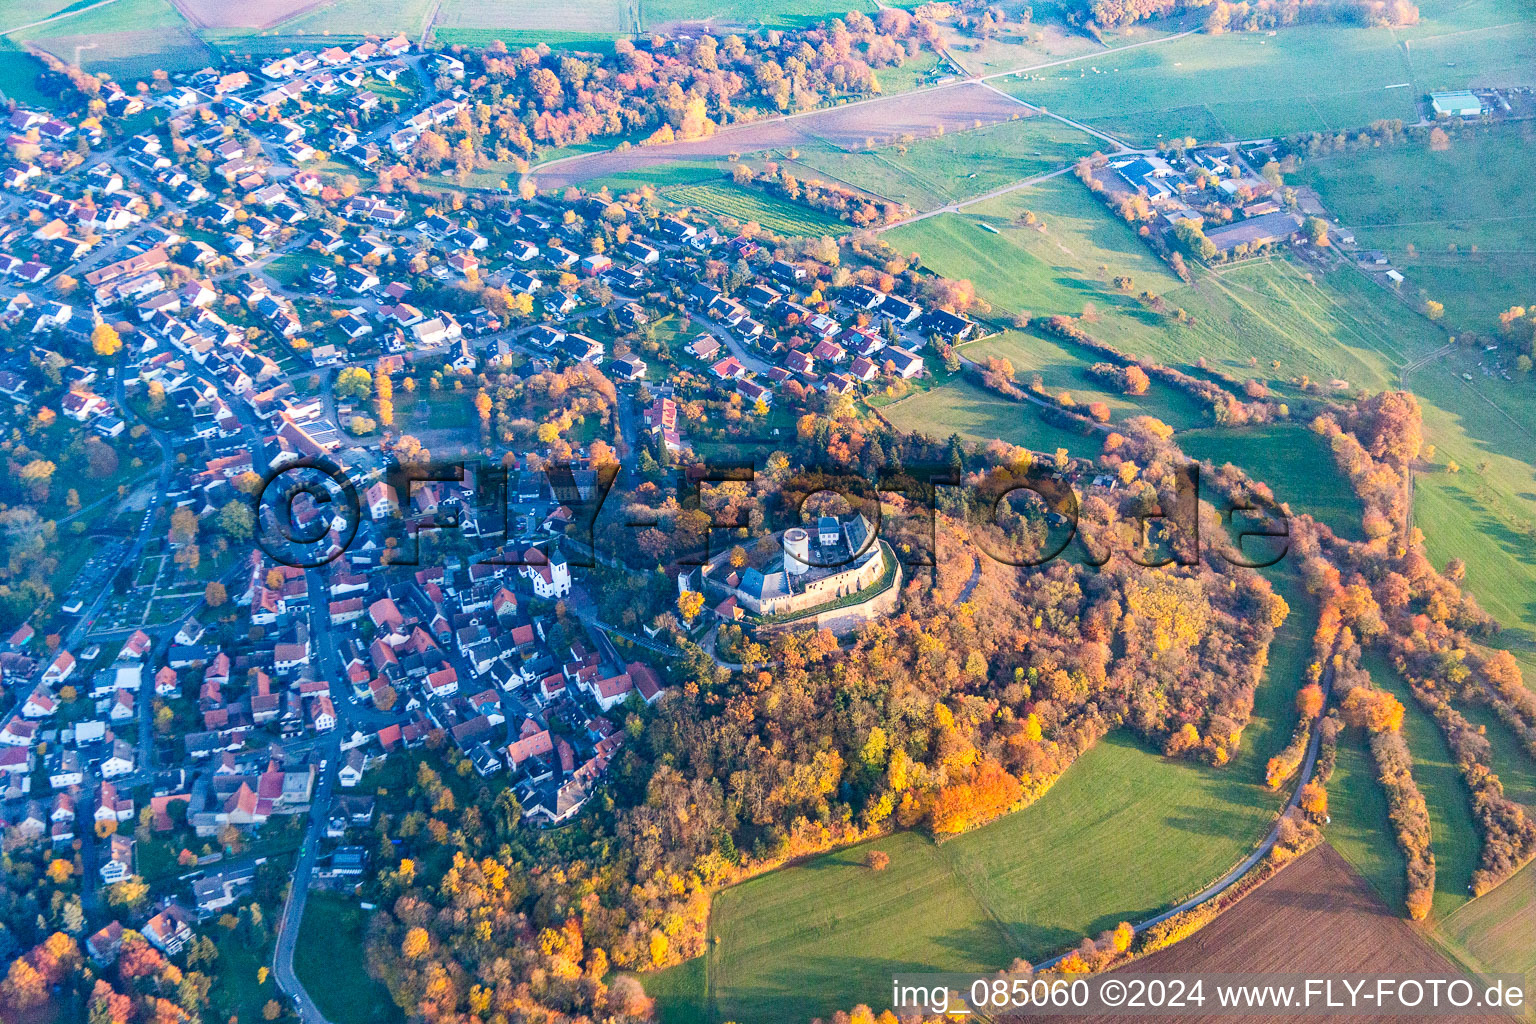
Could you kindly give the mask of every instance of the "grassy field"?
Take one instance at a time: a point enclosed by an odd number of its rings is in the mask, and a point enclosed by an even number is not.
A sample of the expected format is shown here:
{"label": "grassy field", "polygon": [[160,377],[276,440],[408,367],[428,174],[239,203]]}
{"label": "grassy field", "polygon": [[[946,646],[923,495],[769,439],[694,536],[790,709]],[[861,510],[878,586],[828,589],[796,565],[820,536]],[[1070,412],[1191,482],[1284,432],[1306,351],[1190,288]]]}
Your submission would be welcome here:
{"label": "grassy field", "polygon": [[[1444,344],[1443,332],[1360,274],[1348,269],[1322,273],[1278,257],[1217,272],[1199,270],[1193,284],[1180,282],[1129,227],[1117,221],[1073,178],[1058,178],[973,207],[967,214],[944,214],[898,228],[885,236],[899,251],[920,253],[925,267],[950,277],[968,279],[998,313],[1092,315],[1091,333],[1131,354],[1187,368],[1200,359],[1232,375],[1267,380],[1283,396],[1294,393],[1295,380],[1344,381],[1347,388],[1379,390],[1397,385],[1397,367]],[[1002,439],[1049,450],[1059,445],[1091,453],[1092,444],[1040,424],[1037,416],[967,384],[954,384],[892,405],[885,411],[897,427],[943,436],[953,431],[971,439]],[[1020,371],[1039,370],[1052,387],[1082,389],[1082,367],[1092,359],[1057,346],[1043,351],[1035,338],[969,345],[971,358],[1006,354]],[[1358,506],[1337,482],[1308,501],[1338,527],[1358,521]],[[1203,420],[1182,399],[1166,396],[1142,407],[1178,426],[1196,426]],[[1271,438],[1256,431],[1247,445],[1234,436],[1241,458],[1256,466]],[[1278,469],[1302,479],[1312,471],[1286,452]],[[1157,313],[1137,296],[1147,290],[1162,298],[1166,311]],[[1189,314],[1182,322],[1169,314],[1178,308]],[[1116,412],[1130,412],[1122,400],[1116,400]],[[1129,278],[1129,289],[1114,284],[1120,277]],[[1195,453],[1216,459],[1216,450]],[[1284,490],[1284,478],[1270,481]]]}
{"label": "grassy field", "polygon": [[1406,684],[1381,654],[1368,653],[1363,661],[1375,686],[1393,692],[1406,707],[1403,732],[1412,754],[1414,778],[1427,803],[1430,818],[1432,842],[1436,863],[1436,886],[1432,914],[1444,918],[1465,903],[1480,849],[1480,837],[1470,809],[1470,796],[1438,725],[1414,700]]}
{"label": "grassy field", "polygon": [[1491,768],[1499,777],[1507,797],[1526,806],[1531,812],[1536,813],[1536,763],[1519,744],[1518,738],[1498,717],[1494,711],[1482,706],[1469,705],[1459,708],[1472,724],[1482,727],[1492,747]]}
{"label": "grassy field", "polygon": [[402,32],[417,38],[425,27],[434,6],[433,0],[332,0],[332,1],[278,25],[274,34],[358,36],[368,33],[388,34]]}
{"label": "grassy field", "polygon": [[778,234],[808,236],[843,233],[849,230],[848,225],[825,213],[751,189],[722,182],[709,184],[686,185],[665,190],[664,199],[679,205],[696,207],[718,215],[728,216],[744,223],[751,221]]}
{"label": "grassy field", "polygon": [[1036,373],[1052,393],[1068,392],[1079,406],[1101,401],[1110,407],[1114,420],[1142,414],[1153,415],[1178,429],[1198,424],[1206,419],[1205,409],[1188,395],[1156,381],[1144,396],[1130,396],[1108,389],[1086,371],[1090,361],[1097,359],[1090,353],[1073,351],[1069,342],[1048,338],[1031,331],[1013,330],[960,347],[960,351],[969,359],[983,364],[990,358],[1005,358],[1013,365],[1017,379],[1026,387]]}
{"label": "grassy field", "polygon": [[1176,440],[1190,457],[1210,461],[1218,467],[1229,462],[1246,471],[1251,477],[1269,485],[1279,501],[1289,503],[1293,513],[1308,513],[1342,537],[1363,540],[1362,520],[1363,506],[1345,479],[1335,469],[1332,456],[1323,440],[1305,425],[1284,423],[1244,428],[1214,428],[1183,432]]}
{"label": "grassy field", "polygon": [[1457,136],[1448,151],[1434,152],[1426,145],[1415,144],[1341,154],[1311,161],[1297,181],[1315,188],[1330,212],[1353,230],[1360,245],[1385,251],[1408,277],[1408,283],[1445,304],[1447,320],[1486,333],[1504,308],[1533,301],[1530,281],[1536,274],[1536,250],[1529,244],[1536,215],[1526,206],[1523,186],[1536,134],[1528,123],[1510,123],[1480,130],[1470,137]]}
{"label": "grassy field", "polygon": [[[1423,529],[1430,558],[1439,565],[1458,557],[1467,565],[1467,586],[1506,629],[1498,642],[1529,654],[1536,646],[1536,557],[1529,537],[1536,528],[1536,474],[1529,459],[1536,433],[1536,399],[1527,376],[1516,374],[1513,383],[1484,376],[1477,364],[1483,353],[1460,350],[1417,371],[1407,381],[1424,405],[1425,441],[1436,445],[1436,469],[1415,474],[1414,505],[1415,525]],[[1446,472],[1447,461],[1458,464],[1459,473]],[[1471,374],[1473,382],[1462,380],[1461,373]]]}
{"label": "grassy field", "polygon": [[1305,131],[1334,131],[1362,126],[1382,117],[1417,121],[1417,100],[1426,92],[1482,84],[1531,85],[1536,70],[1536,21],[1494,0],[1428,0],[1417,26],[1396,30],[1301,24],[1278,31],[1185,36],[1125,53],[1096,53],[1087,59],[1003,80],[1002,86],[1022,98],[1082,121],[1139,146],[1167,137],[1192,136],[1201,141],[1265,138]]}
{"label": "grassy field", "polygon": [[[1001,968],[1015,956],[1040,957],[1126,918],[1138,918],[1193,891],[1232,865],[1261,834],[1276,801],[1246,782],[1239,768],[1225,774],[1165,760],[1118,734],[1100,743],[1033,807],[939,846],[905,832],[762,877],[720,894],[711,915],[712,946],[706,962],[709,1019],[752,1022],[803,1019],[861,1002],[881,1004],[885,977],[898,970],[980,970]],[[862,867],[870,846],[891,854],[891,868],[879,874]]]}
{"label": "grassy field", "polygon": [[[943,214],[895,229],[884,237],[900,250],[921,253],[924,266],[946,276],[973,280],[980,295],[997,308],[1014,312],[1082,314],[1090,306],[1096,317],[1091,333],[1132,354],[1186,366],[1201,358],[1234,375],[1255,377],[1279,384],[1304,376],[1316,381],[1345,380],[1353,387],[1379,389],[1395,385],[1395,367],[1444,343],[1444,333],[1352,269],[1321,274],[1279,257],[1216,272],[1197,270],[1193,285],[1180,283],[1128,226],[1112,219],[1102,205],[1076,180],[1064,176],[973,207],[963,214]],[[1168,313],[1155,313],[1136,298],[1141,291],[1150,291],[1166,301]],[[1020,219],[1027,210],[1045,225],[1025,226]],[[1180,324],[1169,313],[1182,307],[1192,319]],[[1113,286],[1115,277],[1130,278],[1129,292]]]}
{"label": "grassy field", "polygon": [[[1012,24],[992,38],[984,40],[958,33],[950,37],[947,52],[972,74],[993,74],[1081,56],[1097,56],[1103,53],[1102,47],[1090,36],[1074,29],[1066,23],[1067,5],[1058,3],[1038,3],[1030,5],[1032,20],[1027,27]],[[1153,27],[1143,23],[1104,33],[1109,46],[1116,47],[1138,43],[1166,35],[1168,30],[1162,25]]]}
{"label": "grassy field", "polygon": [[[679,22],[709,21],[721,36],[733,28],[792,28],[858,9],[873,13],[873,4],[829,3],[825,0],[776,0],[772,4],[718,3],[707,0],[588,0],[576,5],[550,0],[529,0],[511,6],[501,0],[446,0],[439,6],[427,0],[386,0],[382,10],[392,26],[418,35],[432,17],[432,37],[437,43],[482,46],[497,38],[512,46],[545,43],[603,47],[617,38],[665,30]],[[343,34],[362,32],[370,24],[360,0],[342,0],[333,13],[315,12],[281,27],[309,33],[321,29]]]}
{"label": "grassy field", "polygon": [[1091,136],[1051,118],[1023,117],[1017,120],[873,150],[847,151],[829,144],[799,148],[795,162],[807,169],[804,174],[829,176],[923,211],[990,192],[1019,180],[1042,174],[1094,152],[1099,143]]}
{"label": "grassy field", "polygon": [[1371,885],[1394,913],[1402,913],[1406,894],[1405,879],[1406,861],[1390,830],[1386,798],[1362,732],[1348,729],[1340,738],[1336,767],[1328,785],[1330,821],[1326,830],[1326,839]]}
{"label": "grassy field", "polygon": [[1427,0],[1419,4],[1420,19],[1417,25],[1396,30],[1393,34],[1403,42],[1403,50],[1417,86],[1424,92],[1484,85],[1512,86],[1536,84],[1536,25],[1529,8],[1512,8],[1496,0]]}
{"label": "grassy field", "polygon": [[[726,161],[710,158],[682,160],[639,168],[610,176],[591,180],[586,187],[593,190],[605,187],[616,195],[646,187],[661,190],[682,186],[706,184],[721,184],[724,171],[728,169]],[[551,158],[562,156],[564,151],[551,153]]]}
{"label": "grassy field", "polygon": [[1041,452],[1052,453],[1063,446],[1075,455],[1095,456],[1101,447],[1101,436],[1095,433],[1079,434],[1045,422],[1034,405],[1010,400],[983,389],[962,378],[882,407],[881,412],[898,430],[919,432],[940,440],[956,433],[963,439],[982,442],[1000,439]]}
{"label": "grassy field", "polygon": [[[1373,653],[1364,660],[1374,684],[1397,695],[1405,706],[1404,735],[1413,756],[1413,776],[1428,806],[1436,865],[1436,886],[1431,921],[1449,920],[1468,902],[1468,887],[1480,850],[1479,834],[1471,814],[1469,794],[1437,724],[1414,702],[1404,682],[1382,657]],[[1341,738],[1337,768],[1328,788],[1331,822],[1326,832],[1329,840],[1372,885],[1395,911],[1402,912],[1405,864],[1388,820],[1388,807],[1363,735],[1352,729]]]}
{"label": "grassy field", "polygon": [[14,100],[23,105],[45,106],[51,101],[36,88],[36,76],[44,69],[42,64],[5,38],[0,37],[0,92],[6,100]]}
{"label": "grassy field", "polygon": [[[315,891],[308,896],[294,955],[295,970],[301,982],[326,1018],[339,1024],[399,1024],[404,1018],[383,986],[370,978],[363,966],[363,947],[365,916],[355,897]],[[338,971],[336,965],[347,964],[349,969]]]}
{"label": "grassy field", "polygon": [[5,31],[21,25],[57,16],[69,12],[73,9],[87,5],[92,0],[0,0],[0,31]]}
{"label": "grassy field", "polygon": [[1490,972],[1536,973],[1536,862],[1527,866],[1492,892],[1468,903],[1441,924],[1438,934],[1475,969]]}
{"label": "grassy field", "polygon": [[147,80],[153,70],[182,71],[208,65],[211,53],[168,0],[116,0],[104,5],[42,25],[12,33],[9,38],[16,43],[31,43],[70,63],[78,61],[86,71],[109,71],[130,87],[136,77]]}
{"label": "grassy field", "polygon": [[1082,121],[1136,145],[1151,145],[1160,138],[1190,135],[1201,141],[1226,141],[1359,126],[1384,116],[1416,120],[1415,93],[1399,50],[1389,31],[1331,26],[1295,26],[1275,34],[1258,32],[1187,36],[1122,54],[1111,53],[999,82],[1002,87],[1028,101]]}
{"label": "grassy field", "polygon": [[[1237,861],[1263,833],[1281,799],[1260,785],[1265,759],[1284,741],[1293,723],[1291,701],[1303,667],[1314,618],[1288,575],[1280,580],[1294,611],[1272,651],[1269,681],[1261,689],[1240,757],[1223,770],[1166,760],[1121,733],[1108,737],[1081,759],[1034,806],[938,846],[913,833],[902,833],[760,877],[719,894],[712,912],[710,951],[703,958],[646,980],[664,1021],[776,1021],[804,1019],[862,1002],[882,1006],[889,973],[903,969],[984,970],[1004,966],[1015,956],[1039,958],[1125,919],[1138,919],[1204,886]],[[874,847],[891,855],[890,869],[876,874],[863,867],[864,853]]]}

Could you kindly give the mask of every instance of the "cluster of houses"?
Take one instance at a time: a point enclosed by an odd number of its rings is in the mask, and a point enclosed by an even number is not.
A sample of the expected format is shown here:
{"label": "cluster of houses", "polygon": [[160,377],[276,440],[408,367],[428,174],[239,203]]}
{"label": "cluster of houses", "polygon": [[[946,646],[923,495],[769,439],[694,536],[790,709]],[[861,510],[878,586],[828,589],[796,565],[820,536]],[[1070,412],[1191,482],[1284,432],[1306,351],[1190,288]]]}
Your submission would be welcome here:
{"label": "cluster of houses", "polygon": [[[428,482],[401,495],[391,489],[382,452],[349,442],[340,421],[348,410],[307,379],[326,369],[358,365],[389,376],[416,364],[466,372],[519,353],[519,375],[589,363],[617,381],[646,381],[651,367],[572,318],[600,311],[622,330],[639,330],[679,303],[702,325],[678,356],[697,362],[720,392],[766,409],[789,388],[842,394],[924,374],[929,339],[966,340],[978,326],[964,315],[929,306],[910,287],[826,286],[834,271],[810,259],[773,259],[757,238],[727,236],[691,215],[648,216],[624,205],[621,241],[594,252],[588,224],[615,221],[610,200],[501,199],[473,220],[400,193],[336,191],[333,180],[306,166],[321,149],[368,167],[383,147],[406,153],[427,130],[458,120],[469,97],[439,84],[463,77],[463,65],[444,53],[420,58],[404,38],[278,56],[251,70],[205,69],[138,97],[104,84],[107,107],[131,118],[150,102],[166,109],[170,122],[95,154],[98,132],[15,111],[10,124],[31,146],[0,178],[28,215],[0,233],[0,280],[33,287],[6,301],[0,323],[35,338],[31,353],[0,367],[0,395],[16,406],[35,406],[44,390],[66,420],[111,440],[128,428],[118,389],[138,411],[150,407],[175,456],[162,473],[163,509],[211,517],[244,496],[243,486],[295,460],[326,457],[341,467],[361,495],[359,522],[328,521],[336,560],[307,572],[254,549],[222,574],[231,604],[161,626],[118,624],[128,637],[104,665],[94,652],[47,646],[25,625],[0,648],[0,681],[17,699],[0,724],[0,819],[13,836],[90,844],[98,884],[114,886],[138,873],[136,825],[160,840],[206,844],[311,811],[329,771],[339,785],[324,832],[339,842],[374,817],[363,779],[376,759],[429,744],[512,786],[532,824],[569,822],[598,788],[625,740],[626,706],[659,700],[664,684],[656,668],[617,649],[601,627],[555,610],[576,591],[565,535],[597,477],[585,462],[555,474],[525,454],[510,458],[507,529],[483,519],[474,482]],[[842,544],[862,559],[853,573],[809,571],[792,558],[764,577],[709,579],[715,603],[733,599],[764,614],[867,587],[885,565],[841,526],[817,550]],[[191,940],[198,915],[221,912],[250,892],[252,873],[234,865],[193,883],[192,908],[160,903],[142,931],[169,953]],[[448,515],[471,547],[428,569],[389,565],[395,542]],[[482,282],[513,297],[513,313],[439,308],[432,283]],[[640,412],[644,429],[669,451],[687,446],[677,400],[665,386]],[[102,324],[129,325],[111,373],[60,353],[86,353]],[[433,75],[420,109],[385,115],[378,86]],[[325,862],[329,878],[353,878],[365,860],[343,844]],[[108,963],[123,939],[115,924],[89,937],[92,958]],[[323,517],[314,501],[294,502],[292,527],[301,531]],[[710,283],[705,268],[718,263],[751,269]],[[301,270],[280,278],[268,262],[292,254]],[[236,132],[209,111],[243,119]],[[43,363],[62,368],[45,387]]]}
{"label": "cluster of houses", "polygon": [[[1276,185],[1255,172],[1235,150],[1220,146],[1203,146],[1165,157],[1147,153],[1111,159],[1108,166],[1115,179],[1106,183],[1111,191],[1145,195],[1155,210],[1159,229],[1170,234],[1181,222],[1189,222],[1200,228],[1221,255],[1245,252],[1287,241],[1300,232],[1302,217],[1278,202]],[[1233,212],[1231,221],[1210,223],[1202,210],[1216,207]]]}

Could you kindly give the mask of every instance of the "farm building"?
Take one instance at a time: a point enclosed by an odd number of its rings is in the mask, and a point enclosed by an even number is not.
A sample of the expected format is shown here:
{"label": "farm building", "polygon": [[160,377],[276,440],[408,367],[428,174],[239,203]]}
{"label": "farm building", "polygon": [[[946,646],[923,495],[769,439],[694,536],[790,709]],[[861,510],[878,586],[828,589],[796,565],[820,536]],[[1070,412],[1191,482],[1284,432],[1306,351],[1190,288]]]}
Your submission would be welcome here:
{"label": "farm building", "polygon": [[1245,219],[1207,231],[1205,236],[1223,252],[1229,252],[1244,243],[1251,249],[1287,240],[1295,234],[1301,225],[1301,218],[1289,212],[1278,212]]}
{"label": "farm building", "polygon": [[1475,94],[1466,90],[1452,92],[1431,94],[1432,111],[1436,117],[1480,117],[1484,110],[1482,102]]}

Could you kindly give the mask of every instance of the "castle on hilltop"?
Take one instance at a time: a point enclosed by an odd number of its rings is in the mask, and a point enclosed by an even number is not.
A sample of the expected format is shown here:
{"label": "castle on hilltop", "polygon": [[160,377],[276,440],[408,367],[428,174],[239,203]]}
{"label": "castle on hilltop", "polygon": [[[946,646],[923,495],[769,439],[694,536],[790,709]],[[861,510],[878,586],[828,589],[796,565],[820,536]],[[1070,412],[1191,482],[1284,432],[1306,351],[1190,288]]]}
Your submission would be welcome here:
{"label": "castle on hilltop", "polygon": [[759,616],[793,615],[806,612],[865,590],[881,579],[887,569],[885,549],[862,513],[846,517],[820,516],[814,530],[792,526],[779,535],[781,550],[764,569],[731,566],[728,551],[713,557],[702,569],[679,575],[679,591],[700,590],[713,605],[730,607],[733,599],[736,606]]}

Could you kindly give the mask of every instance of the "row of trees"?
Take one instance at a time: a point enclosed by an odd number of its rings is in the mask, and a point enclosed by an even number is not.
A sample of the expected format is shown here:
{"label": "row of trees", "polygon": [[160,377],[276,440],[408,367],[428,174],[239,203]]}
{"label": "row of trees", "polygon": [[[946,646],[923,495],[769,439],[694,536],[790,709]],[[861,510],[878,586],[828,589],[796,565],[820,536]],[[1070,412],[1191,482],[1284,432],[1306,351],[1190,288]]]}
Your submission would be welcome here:
{"label": "row of trees", "polygon": [[[1214,33],[1230,30],[1265,30],[1307,22],[1337,22],[1375,27],[1412,25],[1418,23],[1419,9],[1407,0],[1259,0],[1235,3],[1217,0],[1207,17],[1205,29]],[[1185,10],[1208,6],[1199,0],[1085,0],[1077,14],[1104,28],[1117,28],[1140,21],[1171,16]]]}
{"label": "row of trees", "polygon": [[901,203],[874,199],[868,194],[841,184],[814,179],[798,179],[788,169],[770,167],[758,172],[745,163],[738,162],[732,166],[730,174],[735,184],[759,187],[773,195],[829,213],[858,227],[878,226],[890,223],[911,215],[911,208]]}
{"label": "row of trees", "polygon": [[1272,400],[1266,392],[1249,392],[1254,398],[1246,403],[1219,384],[1149,359],[1138,359],[1124,353],[1090,334],[1081,319],[1059,314],[1036,318],[1032,325],[1051,335],[1069,340],[1108,361],[1096,363],[1089,369],[1095,376],[1113,383],[1128,394],[1137,395],[1144,393],[1154,378],[1184,393],[1207,407],[1213,422],[1232,426],[1267,422],[1290,415],[1286,404]]}
{"label": "row of trees", "polygon": [[879,92],[877,69],[899,66],[935,36],[931,23],[899,10],[882,10],[874,19],[858,11],[802,30],[716,37],[706,34],[670,42],[618,40],[611,54],[552,50],[543,44],[510,52],[499,40],[480,53],[463,53],[470,65],[470,91],[483,98],[454,123],[439,130],[453,149],[463,145],[468,153],[495,160],[530,157],[537,147],[577,144],[596,138],[643,132],[657,143],[709,136],[720,124],[753,117],[762,108],[783,111],[813,107],[828,98]]}
{"label": "row of trees", "polygon": [[[1355,488],[1383,525],[1364,544],[1327,537],[1329,551],[1338,567],[1309,564],[1308,579],[1337,593],[1343,622],[1361,642],[1381,646],[1423,710],[1431,716],[1443,734],[1472,797],[1472,809],[1483,841],[1472,885],[1475,894],[1486,892],[1536,855],[1536,823],[1519,804],[1507,798],[1492,765],[1491,743],[1452,705],[1452,701],[1503,702],[1514,721],[1536,724],[1532,701],[1508,698],[1523,687],[1514,658],[1482,650],[1471,635],[1493,633],[1498,626],[1460,586],[1465,568],[1454,559],[1441,574],[1425,558],[1421,533],[1407,528],[1402,489],[1395,503],[1387,498],[1419,452],[1421,441],[1420,409],[1410,394],[1387,392],[1357,404],[1342,417],[1350,431],[1334,435],[1335,451],[1349,453],[1345,464]],[[1353,707],[1346,697],[1345,712],[1378,733],[1396,732],[1403,713],[1399,702],[1356,700]],[[1396,742],[1381,740],[1379,763],[1397,769],[1408,757]],[[1405,850],[1421,848],[1416,815],[1407,815],[1414,826]],[[1410,913],[1427,913],[1426,895],[1410,905]],[[1347,587],[1338,586],[1341,569],[1354,577]]]}

